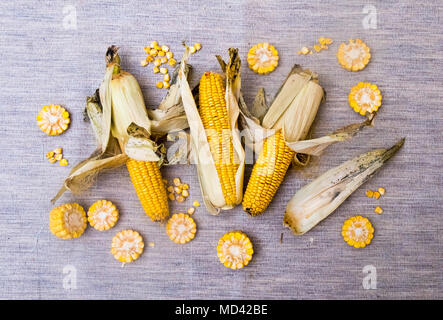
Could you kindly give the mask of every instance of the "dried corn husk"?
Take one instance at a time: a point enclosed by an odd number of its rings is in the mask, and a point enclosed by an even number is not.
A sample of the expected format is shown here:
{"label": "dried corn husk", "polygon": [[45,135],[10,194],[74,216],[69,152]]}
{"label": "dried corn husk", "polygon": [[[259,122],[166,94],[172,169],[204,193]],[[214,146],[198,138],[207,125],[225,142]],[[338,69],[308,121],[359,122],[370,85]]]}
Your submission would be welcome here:
{"label": "dried corn husk", "polygon": [[[196,166],[202,194],[205,205],[208,210],[211,214],[218,214],[220,209],[227,210],[234,206],[227,205],[222,190],[220,182],[213,158],[210,151],[206,132],[204,128],[191,90],[185,75],[184,71],[189,55],[189,48],[186,47],[181,64],[181,68],[179,72],[179,86],[181,90],[182,99],[190,129],[191,151],[191,157]],[[238,56],[238,51],[234,49],[229,49],[230,60],[227,65],[223,62],[226,72],[226,106],[231,123],[233,148],[239,162],[239,167],[236,173],[235,179],[237,198],[236,205],[242,201],[244,169],[244,152],[237,129],[237,121],[239,113],[238,101],[240,93],[240,60]]]}
{"label": "dried corn husk", "polygon": [[292,197],[287,206],[284,220],[284,224],[290,228],[296,235],[304,234],[332,213],[339,206],[360,186],[375,174],[375,172],[399,150],[403,146],[405,139],[403,138],[389,149],[377,149],[361,155],[340,165],[328,171],[307,185],[302,188]]}
{"label": "dried corn husk", "polygon": [[[188,127],[183,107],[181,103],[180,91],[177,86],[177,81],[173,80],[168,94],[164,99],[158,110],[149,112],[153,119],[149,118],[140,87],[134,76],[120,69],[120,59],[117,46],[110,46],[106,54],[107,65],[104,79],[99,88],[99,93],[92,97],[87,98],[86,111],[91,123],[98,145],[97,150],[87,159],[76,165],[65,180],[62,187],[52,201],[55,202],[67,189],[77,194],[93,185],[94,179],[101,170],[113,168],[125,164],[128,157],[138,160],[147,161],[158,161],[160,165],[162,160],[157,151],[160,147],[151,139],[151,135],[158,136],[163,135],[172,130],[180,130]],[[186,68],[183,71],[185,78],[190,68]]]}
{"label": "dried corn husk", "polygon": [[267,112],[262,116],[266,106],[264,100],[261,96],[265,94],[260,89],[250,113],[244,103],[240,103],[242,127],[246,129],[245,135],[248,146],[253,147],[256,153],[260,151],[264,139],[274,134],[276,130],[282,129],[286,143],[295,153],[294,164],[305,166],[309,158],[300,155],[318,155],[328,146],[333,143],[349,139],[363,127],[372,125],[373,117],[360,123],[347,126],[320,138],[304,140],[309,136],[312,124],[318,111],[319,107],[325,96],[323,88],[318,83],[318,75],[308,70],[303,69],[298,65],[294,65]]}

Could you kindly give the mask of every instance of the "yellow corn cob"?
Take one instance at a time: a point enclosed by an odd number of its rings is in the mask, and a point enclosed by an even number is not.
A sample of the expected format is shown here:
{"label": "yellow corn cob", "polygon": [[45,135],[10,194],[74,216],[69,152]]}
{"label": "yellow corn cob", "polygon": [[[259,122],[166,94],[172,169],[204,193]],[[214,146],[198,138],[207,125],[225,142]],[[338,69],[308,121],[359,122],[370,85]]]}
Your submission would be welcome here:
{"label": "yellow corn cob", "polygon": [[57,207],[51,210],[49,217],[49,223],[50,231],[56,236],[62,239],[68,239],[80,237],[83,233],[87,225],[86,214],[83,208],[79,204],[75,203],[68,203]]}
{"label": "yellow corn cob", "polygon": [[295,154],[295,152],[286,145],[283,137],[282,130],[278,130],[273,136],[269,137],[264,141],[262,150],[254,167],[243,199],[243,209],[252,216],[258,215],[265,211],[271,201],[284,178],[287,170]]}
{"label": "yellow corn cob", "polygon": [[238,160],[233,148],[230,122],[226,108],[225,91],[223,80],[220,74],[217,73],[205,72],[201,78],[199,90],[199,103],[200,115],[203,125],[207,132],[208,140],[209,145],[220,181],[223,194],[227,205],[235,205],[237,199],[236,194],[235,176],[239,166]]}
{"label": "yellow corn cob", "polygon": [[128,159],[126,163],[131,179],[139,199],[147,215],[154,221],[161,221],[166,219],[169,215],[168,200],[165,186],[163,182],[159,167],[156,161],[140,161],[132,159]]}

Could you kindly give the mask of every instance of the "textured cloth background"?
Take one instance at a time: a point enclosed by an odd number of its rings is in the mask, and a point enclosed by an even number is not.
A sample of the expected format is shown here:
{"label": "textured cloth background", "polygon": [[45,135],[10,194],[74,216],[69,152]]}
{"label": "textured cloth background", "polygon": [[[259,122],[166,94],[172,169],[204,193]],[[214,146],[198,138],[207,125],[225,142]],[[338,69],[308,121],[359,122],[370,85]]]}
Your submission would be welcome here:
{"label": "textured cloth background", "polygon": [[[0,6],[1,47],[0,74],[0,298],[55,299],[254,298],[278,299],[287,298],[375,299],[443,298],[442,267],[442,127],[442,2],[386,1],[236,1],[1,1]],[[78,197],[67,193],[57,204],[76,200],[87,209],[96,199],[109,199],[119,207],[121,218],[114,229],[101,233],[89,227],[81,238],[69,241],[57,240],[48,229],[48,214],[52,207],[50,200],[73,165],[90,154],[96,146],[92,133],[82,114],[85,100],[99,85],[104,74],[104,53],[109,44],[119,44],[124,69],[137,76],[149,107],[157,106],[165,92],[154,87],[159,78],[138,64],[145,56],[143,49],[152,39],[169,45],[179,60],[182,52],[181,41],[202,43],[204,48],[190,59],[195,71],[191,82],[196,83],[203,71],[220,70],[214,54],[226,57],[228,47],[239,47],[243,61],[242,84],[247,103],[251,104],[258,88],[264,86],[270,101],[294,62],[319,72],[320,82],[327,92],[327,102],[320,107],[313,135],[318,136],[362,118],[348,107],[347,97],[350,88],[360,81],[375,82],[383,93],[383,103],[374,128],[365,130],[351,141],[332,146],[307,169],[290,171],[268,210],[261,217],[249,218],[240,207],[216,217],[208,215],[202,206],[193,214],[199,229],[195,240],[182,246],[169,241],[164,226],[152,223],[144,214],[131,184],[125,167],[101,175],[93,189]],[[332,215],[304,236],[295,237],[282,224],[285,207],[292,195],[315,176],[369,149],[390,146],[401,137],[407,137],[404,148],[371,180],[354,194]],[[250,265],[239,271],[232,271],[220,264],[216,255],[216,246],[220,236],[233,229],[241,229],[251,237],[256,252]],[[142,234],[146,243],[154,241],[156,247],[147,247],[141,259],[122,268],[109,252],[112,236],[124,228],[134,228]],[[335,55],[340,42],[361,37],[371,48],[372,60],[366,69],[355,74],[338,66]],[[246,54],[251,45],[263,41],[272,42],[280,52],[280,66],[268,76],[258,76],[247,69]],[[49,103],[65,105],[71,114],[72,124],[64,135],[49,137],[38,129],[35,118],[41,107]],[[368,216],[377,231],[371,245],[361,250],[348,247],[340,234],[343,221],[353,215]],[[188,208],[194,199],[201,200],[195,167],[182,165],[163,169],[166,178],[180,177],[191,186],[191,197],[183,204],[171,203],[171,212],[179,212]],[[296,53],[301,47],[314,44],[320,35],[335,39],[330,49],[319,54],[300,56]],[[48,163],[44,153],[61,146],[70,164],[67,168]],[[365,265],[373,265],[377,271],[377,290],[365,290],[362,285]],[[363,9],[369,3],[377,9],[377,30],[363,28]],[[384,186],[388,193],[377,201],[366,197],[365,190]],[[65,29],[63,22],[74,7],[77,18],[76,29]],[[64,289],[63,280],[72,273],[72,267],[77,271],[76,288]],[[377,204],[385,210],[381,216],[372,212]],[[245,183],[251,169],[248,165]]]}

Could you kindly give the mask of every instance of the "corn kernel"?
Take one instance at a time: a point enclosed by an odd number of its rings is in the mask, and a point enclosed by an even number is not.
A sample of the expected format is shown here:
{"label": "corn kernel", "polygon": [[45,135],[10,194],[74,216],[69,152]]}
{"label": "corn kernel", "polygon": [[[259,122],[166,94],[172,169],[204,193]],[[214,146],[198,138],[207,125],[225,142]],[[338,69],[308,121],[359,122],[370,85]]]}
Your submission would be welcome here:
{"label": "corn kernel", "polygon": [[173,193],[169,193],[168,196],[169,200],[174,201],[175,199],[175,195]]}
{"label": "corn kernel", "polygon": [[194,208],[195,207],[199,207],[200,205],[200,204],[196,199],[193,203]]}
{"label": "corn kernel", "polygon": [[190,216],[191,215],[194,214],[195,210],[195,209],[196,208],[192,207],[188,209],[187,212]]}
{"label": "corn kernel", "polygon": [[175,187],[174,190],[177,194],[181,194],[182,193],[182,189],[179,187]]}
{"label": "corn kernel", "polygon": [[176,200],[181,203],[182,202],[186,201],[184,200],[186,199],[182,196],[180,195],[176,197]]}
{"label": "corn kernel", "polygon": [[166,68],[160,68],[160,73],[165,74],[169,73],[168,72],[168,69]]}
{"label": "corn kernel", "polygon": [[178,178],[174,178],[173,181],[174,185],[176,186],[180,186],[181,185],[181,181],[180,178],[176,177]]}
{"label": "corn kernel", "polygon": [[189,47],[190,53],[193,54],[197,51],[195,47],[194,46],[190,46],[192,47]]}
{"label": "corn kernel", "polygon": [[53,158],[56,158],[54,159],[58,161],[62,160],[63,156],[62,154],[58,154]]}
{"label": "corn kernel", "polygon": [[374,212],[378,214],[382,214],[383,213],[383,209],[379,206],[377,206],[374,210]]}
{"label": "corn kernel", "polygon": [[166,57],[162,57],[160,60],[161,63],[163,64],[167,63],[168,59]]}
{"label": "corn kernel", "polygon": [[160,89],[163,88],[163,82],[159,81],[158,83],[157,81],[156,87]]}
{"label": "corn kernel", "polygon": [[67,166],[68,165],[68,161],[65,159],[61,159],[60,161],[60,165],[63,166]]}
{"label": "corn kernel", "polygon": [[144,49],[145,53],[149,54],[151,49],[149,46],[148,47],[144,47]]}
{"label": "corn kernel", "polygon": [[374,193],[372,190],[367,190],[366,192],[366,196],[370,198],[373,197]]}
{"label": "corn kernel", "polygon": [[158,52],[158,56],[163,57],[165,57],[165,52],[161,50]]}
{"label": "corn kernel", "polygon": [[149,64],[148,61],[147,62],[145,58],[144,60],[142,60],[140,61],[140,65],[143,67],[147,66]]}
{"label": "corn kernel", "polygon": [[51,151],[46,154],[46,158],[50,159],[51,158],[54,156],[54,151]]}
{"label": "corn kernel", "polygon": [[157,68],[158,67],[162,64],[160,59],[158,58],[156,58],[154,62],[154,64]]}
{"label": "corn kernel", "polygon": [[150,242],[148,243],[149,247],[154,247],[155,245],[155,243],[154,242]]}
{"label": "corn kernel", "polygon": [[119,217],[119,212],[115,205],[111,201],[105,200],[98,200],[90,207],[87,213],[89,224],[97,230],[102,231],[107,230],[114,227]]}
{"label": "corn kernel", "polygon": [[176,65],[176,60],[172,58],[170,58],[168,62],[169,65],[174,66]]}
{"label": "corn kernel", "polygon": [[147,63],[148,61],[149,63],[154,61],[154,57],[150,56],[147,56],[146,59]]}
{"label": "corn kernel", "polygon": [[315,46],[314,44],[314,49],[316,52],[320,52],[322,49],[320,45],[316,44]]}
{"label": "corn kernel", "polygon": [[183,190],[188,190],[189,189],[189,185],[187,184],[182,184],[181,186]]}
{"label": "corn kernel", "polygon": [[385,189],[381,187],[379,189],[378,187],[378,192],[382,195],[386,194],[385,193]]}
{"label": "corn kernel", "polygon": [[373,197],[377,199],[381,198],[380,197],[380,193],[377,191],[375,192],[374,193]]}
{"label": "corn kernel", "polygon": [[151,48],[153,48],[157,46],[158,46],[158,42],[156,41],[152,41],[150,45]]}
{"label": "corn kernel", "polygon": [[159,73],[160,71],[160,70],[156,65],[153,69],[154,74],[155,73]]}
{"label": "corn kernel", "polygon": [[161,47],[159,45],[155,45],[157,46],[154,46],[154,49],[158,51],[158,52],[161,51]]}
{"label": "corn kernel", "polygon": [[53,151],[57,154],[61,154],[62,152],[62,148],[57,148]]}
{"label": "corn kernel", "polygon": [[186,198],[187,197],[189,196],[189,191],[187,190],[183,190],[182,192],[182,196]]}
{"label": "corn kernel", "polygon": [[168,52],[169,52],[169,47],[165,45],[162,45],[161,48],[161,50],[165,52],[165,53]]}
{"label": "corn kernel", "polygon": [[56,161],[55,157],[51,157],[50,159],[49,157],[49,162],[51,163],[55,163],[57,160]]}
{"label": "corn kernel", "polygon": [[173,58],[173,52],[169,51],[170,52],[166,52],[166,56],[168,60],[169,59]]}
{"label": "corn kernel", "polygon": [[171,193],[175,192],[174,191],[174,187],[172,186],[168,186],[167,191]]}
{"label": "corn kernel", "polygon": [[164,75],[163,81],[164,80],[165,82],[169,82],[170,80],[170,76],[171,75],[168,74]]}
{"label": "corn kernel", "polygon": [[164,82],[164,88],[167,89],[170,87],[170,83],[168,82]]}
{"label": "corn kernel", "polygon": [[202,46],[201,47],[201,43],[196,43],[195,42],[194,47],[198,52],[200,50]]}
{"label": "corn kernel", "polygon": [[156,55],[157,57],[158,51],[155,49],[151,49],[150,51],[150,55],[155,57]]}

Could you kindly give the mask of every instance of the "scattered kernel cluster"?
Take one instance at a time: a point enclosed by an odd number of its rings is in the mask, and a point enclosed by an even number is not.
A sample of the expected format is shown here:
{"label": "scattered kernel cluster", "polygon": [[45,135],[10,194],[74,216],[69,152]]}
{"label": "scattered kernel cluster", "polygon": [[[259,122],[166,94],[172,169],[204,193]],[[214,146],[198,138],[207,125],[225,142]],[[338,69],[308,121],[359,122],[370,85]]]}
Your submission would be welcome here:
{"label": "scattered kernel cluster", "polygon": [[[145,59],[140,62],[141,66],[145,67],[149,65],[150,63],[154,64],[153,73],[161,73],[163,76],[163,81],[157,82],[156,87],[160,89],[163,88],[168,89],[170,86],[170,82],[171,78],[168,71],[167,67],[161,67],[166,63],[173,67],[177,64],[173,53],[167,45],[159,45],[157,41],[152,41],[150,45],[144,48],[145,51],[148,55]],[[196,43],[190,49],[191,53],[194,53],[202,48],[200,43]]]}
{"label": "scattered kernel cluster", "polygon": [[[333,43],[333,40],[330,38],[321,37],[319,38],[318,39],[318,43],[314,45],[313,44],[313,49],[318,53],[323,50],[327,50],[330,48],[327,46]],[[313,51],[307,47],[304,47],[300,50],[296,52],[300,55],[314,54],[313,53]]]}
{"label": "scattered kernel cluster", "polygon": [[[379,191],[367,190],[366,192],[366,196],[370,198],[372,198],[379,199],[381,196],[385,194],[385,190],[383,187],[379,187],[378,190]],[[382,214],[383,213],[383,209],[379,206],[377,206],[374,210],[374,212],[378,214]]]}
{"label": "scattered kernel cluster", "polygon": [[68,165],[68,163],[67,159],[63,158],[62,148],[57,148],[51,151],[50,151],[46,154],[46,158],[48,159],[50,163],[54,163],[58,161],[61,161],[58,163],[62,166],[64,166]]}

